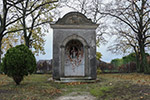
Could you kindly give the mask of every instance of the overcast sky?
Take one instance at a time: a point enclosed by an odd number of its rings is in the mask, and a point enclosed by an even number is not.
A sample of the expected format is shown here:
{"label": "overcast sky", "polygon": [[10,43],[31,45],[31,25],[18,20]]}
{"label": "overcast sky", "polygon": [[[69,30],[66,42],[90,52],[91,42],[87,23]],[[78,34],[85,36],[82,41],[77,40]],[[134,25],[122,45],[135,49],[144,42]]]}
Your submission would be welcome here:
{"label": "overcast sky", "polygon": [[[53,49],[52,45],[53,47],[53,31],[54,30],[50,29],[49,33],[46,33],[45,40],[46,40],[44,48],[45,48],[46,55],[45,53],[45,55],[41,55],[41,54],[38,56],[36,56],[38,62],[38,60],[48,60],[53,58],[52,55],[53,57],[52,53]],[[109,42],[105,45],[102,45],[98,48],[97,46],[97,51],[102,53],[102,59],[101,60],[109,63],[112,59],[119,58],[120,58],[125,55],[120,55],[112,54],[111,52],[107,51],[107,47],[113,42],[113,38],[110,38],[108,37]],[[73,11],[72,10],[68,8],[63,8],[61,13],[61,17],[62,17],[69,12]]]}

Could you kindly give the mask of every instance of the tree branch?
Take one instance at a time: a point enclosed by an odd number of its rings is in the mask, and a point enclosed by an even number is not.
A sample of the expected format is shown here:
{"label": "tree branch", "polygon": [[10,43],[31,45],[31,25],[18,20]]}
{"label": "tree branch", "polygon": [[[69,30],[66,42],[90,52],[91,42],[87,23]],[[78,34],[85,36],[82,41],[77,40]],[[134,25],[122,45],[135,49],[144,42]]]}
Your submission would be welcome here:
{"label": "tree branch", "polygon": [[102,14],[104,14],[109,15],[116,18],[120,20],[126,24],[136,33],[138,33],[138,31],[136,31],[132,25],[118,16],[110,13],[99,12]]}
{"label": "tree branch", "polygon": [[[49,1],[43,4],[41,4],[35,8],[30,12],[25,15],[27,16],[29,15],[41,7],[47,4],[52,3],[58,2],[58,0],[53,0],[55,1]],[[21,19],[22,18],[24,17],[22,16],[13,21],[6,24],[6,27],[15,22]]]}

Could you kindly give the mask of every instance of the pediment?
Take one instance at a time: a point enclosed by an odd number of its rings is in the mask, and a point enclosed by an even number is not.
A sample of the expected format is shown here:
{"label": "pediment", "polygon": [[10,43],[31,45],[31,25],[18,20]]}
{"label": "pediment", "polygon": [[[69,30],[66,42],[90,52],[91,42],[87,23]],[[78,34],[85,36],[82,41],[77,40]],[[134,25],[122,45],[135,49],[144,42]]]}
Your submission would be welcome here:
{"label": "pediment", "polygon": [[65,17],[59,19],[55,24],[62,25],[91,25],[96,24],[92,22],[90,18],[89,20],[84,14],[77,12],[71,12],[67,14],[64,16]]}

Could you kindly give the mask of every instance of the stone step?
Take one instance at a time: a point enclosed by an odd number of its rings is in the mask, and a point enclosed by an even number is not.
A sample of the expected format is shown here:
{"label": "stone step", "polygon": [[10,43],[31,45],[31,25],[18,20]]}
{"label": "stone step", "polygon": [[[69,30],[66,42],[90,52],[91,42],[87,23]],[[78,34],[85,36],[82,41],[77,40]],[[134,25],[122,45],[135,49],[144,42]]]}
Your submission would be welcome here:
{"label": "stone step", "polygon": [[92,78],[90,77],[61,77],[60,80],[60,82],[64,83],[71,82],[95,82],[97,80],[92,80]]}

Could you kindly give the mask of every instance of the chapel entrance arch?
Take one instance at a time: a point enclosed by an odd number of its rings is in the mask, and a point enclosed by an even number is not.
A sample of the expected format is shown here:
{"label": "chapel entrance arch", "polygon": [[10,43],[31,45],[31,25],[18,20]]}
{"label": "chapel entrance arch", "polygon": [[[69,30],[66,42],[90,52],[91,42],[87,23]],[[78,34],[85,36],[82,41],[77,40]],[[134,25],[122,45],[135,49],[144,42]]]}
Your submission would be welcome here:
{"label": "chapel entrance arch", "polygon": [[67,77],[82,76],[80,77],[84,76],[88,76],[89,74],[89,65],[88,58],[87,56],[89,52],[88,53],[88,48],[89,48],[86,41],[81,37],[77,35],[72,35],[68,37],[67,37],[63,42],[61,46],[61,72],[60,72],[62,76]]}
{"label": "chapel entrance arch", "polygon": [[84,65],[85,61],[84,48],[82,43],[78,40],[71,40],[66,44],[65,49],[65,59],[64,70],[65,76],[84,76],[85,74],[85,67]]}

